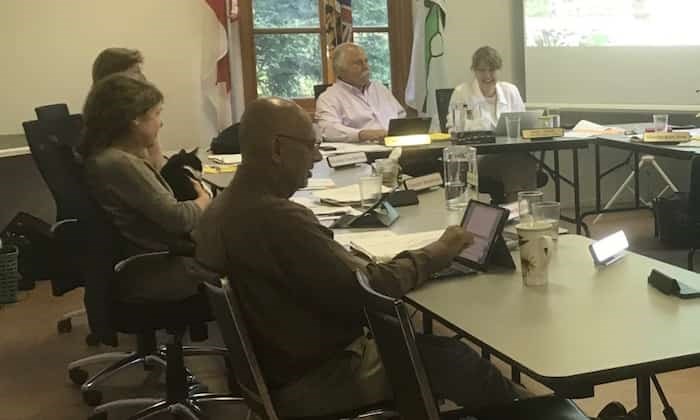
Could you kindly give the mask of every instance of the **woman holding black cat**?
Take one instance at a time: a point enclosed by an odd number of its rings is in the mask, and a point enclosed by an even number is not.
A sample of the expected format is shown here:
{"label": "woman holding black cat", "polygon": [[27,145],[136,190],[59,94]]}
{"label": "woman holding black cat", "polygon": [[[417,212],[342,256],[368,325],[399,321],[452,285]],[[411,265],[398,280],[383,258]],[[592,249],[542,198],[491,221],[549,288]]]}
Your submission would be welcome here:
{"label": "woman holding black cat", "polygon": [[[170,187],[149,160],[147,150],[158,143],[157,135],[162,125],[160,115],[164,96],[154,85],[144,80],[123,74],[117,74],[106,77],[94,84],[86,100],[83,112],[85,127],[84,138],[79,150],[84,159],[86,180],[92,195],[112,219],[113,223],[127,241],[127,254],[163,250],[167,250],[169,245],[187,238],[195,226],[202,211],[209,205],[211,198],[198,181],[192,181],[198,198],[188,201],[177,201]],[[126,300],[154,299],[177,300],[196,294],[199,280],[190,267],[191,263],[188,258],[175,259],[168,267],[158,267],[158,274],[118,286],[120,297]]]}

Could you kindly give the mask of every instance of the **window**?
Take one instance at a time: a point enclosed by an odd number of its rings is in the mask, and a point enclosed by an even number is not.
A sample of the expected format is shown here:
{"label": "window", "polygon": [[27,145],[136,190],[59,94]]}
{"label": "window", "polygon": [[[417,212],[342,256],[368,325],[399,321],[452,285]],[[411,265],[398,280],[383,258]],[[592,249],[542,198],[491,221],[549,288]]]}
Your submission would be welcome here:
{"label": "window", "polygon": [[[258,96],[279,96],[296,99],[307,108],[313,108],[313,85],[330,82],[327,67],[330,57],[326,57],[326,40],[322,33],[324,0],[239,0],[240,25],[246,95],[246,102]],[[394,67],[400,64],[408,70],[408,65],[391,60],[394,50],[391,40],[392,0],[352,0],[353,33],[354,41],[365,48],[369,60],[373,79],[398,89],[406,81],[397,81]],[[397,44],[406,44],[405,36],[398,38]],[[402,46],[410,57],[410,43]],[[393,9],[406,7],[393,5]],[[401,52],[400,59],[407,55]],[[405,24],[395,26],[405,28]],[[405,10],[401,15],[396,16],[406,16]],[[408,20],[410,26],[410,13]]]}

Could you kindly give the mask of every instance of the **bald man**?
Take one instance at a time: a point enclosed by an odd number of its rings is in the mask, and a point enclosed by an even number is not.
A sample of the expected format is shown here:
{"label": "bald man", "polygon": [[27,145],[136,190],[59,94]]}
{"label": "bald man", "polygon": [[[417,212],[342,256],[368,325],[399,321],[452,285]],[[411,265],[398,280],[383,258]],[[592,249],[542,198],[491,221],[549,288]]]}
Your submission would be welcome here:
{"label": "bald man", "polygon": [[[375,342],[363,333],[363,299],[353,271],[364,268],[375,290],[397,298],[429,280],[431,274],[445,267],[472,240],[461,228],[453,226],[447,229],[439,240],[419,250],[403,252],[386,264],[370,264],[352,255],[334,241],[332,231],[322,226],[310,210],[289,200],[290,196],[306,184],[314,163],[321,159],[314,137],[311,121],[303,109],[292,102],[277,98],[261,98],[250,103],[241,119],[240,134],[242,161],[231,184],[217,196],[202,216],[194,236],[197,244],[196,257],[201,263],[229,277],[238,292],[262,369],[281,415],[285,417],[317,416],[357,408],[392,398]],[[491,365],[462,343],[445,337],[419,336],[418,341],[436,392],[468,407],[511,401],[515,396],[512,385]]]}
{"label": "bald man", "polygon": [[406,117],[406,112],[392,94],[382,83],[370,80],[370,70],[366,54],[360,46],[352,43],[344,43],[335,48],[333,56],[333,67],[337,78],[336,82],[320,95],[316,103],[316,118],[323,138],[327,141],[362,142],[383,140],[387,133],[389,119]]}

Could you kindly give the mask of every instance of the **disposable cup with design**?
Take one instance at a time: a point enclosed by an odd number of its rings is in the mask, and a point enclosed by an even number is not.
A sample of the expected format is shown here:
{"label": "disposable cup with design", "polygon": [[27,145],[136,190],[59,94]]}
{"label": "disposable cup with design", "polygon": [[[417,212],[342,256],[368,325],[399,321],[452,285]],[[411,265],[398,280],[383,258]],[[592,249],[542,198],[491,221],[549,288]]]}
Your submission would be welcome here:
{"label": "disposable cup with design", "polygon": [[554,244],[552,238],[549,234],[551,231],[551,224],[534,222],[536,223],[521,223],[516,226],[518,237],[520,255],[522,279],[525,286],[542,286],[548,284],[548,268],[554,248]]}

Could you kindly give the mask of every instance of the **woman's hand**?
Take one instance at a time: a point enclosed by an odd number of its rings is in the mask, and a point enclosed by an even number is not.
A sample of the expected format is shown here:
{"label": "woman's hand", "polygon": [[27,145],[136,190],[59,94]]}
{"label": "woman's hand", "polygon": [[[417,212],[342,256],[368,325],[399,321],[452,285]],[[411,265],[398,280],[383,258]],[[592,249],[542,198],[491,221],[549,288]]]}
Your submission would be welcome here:
{"label": "woman's hand", "polygon": [[203,210],[206,209],[210,203],[212,199],[208,192],[204,189],[200,181],[194,179],[190,179],[197,194],[197,198],[193,201]]}

